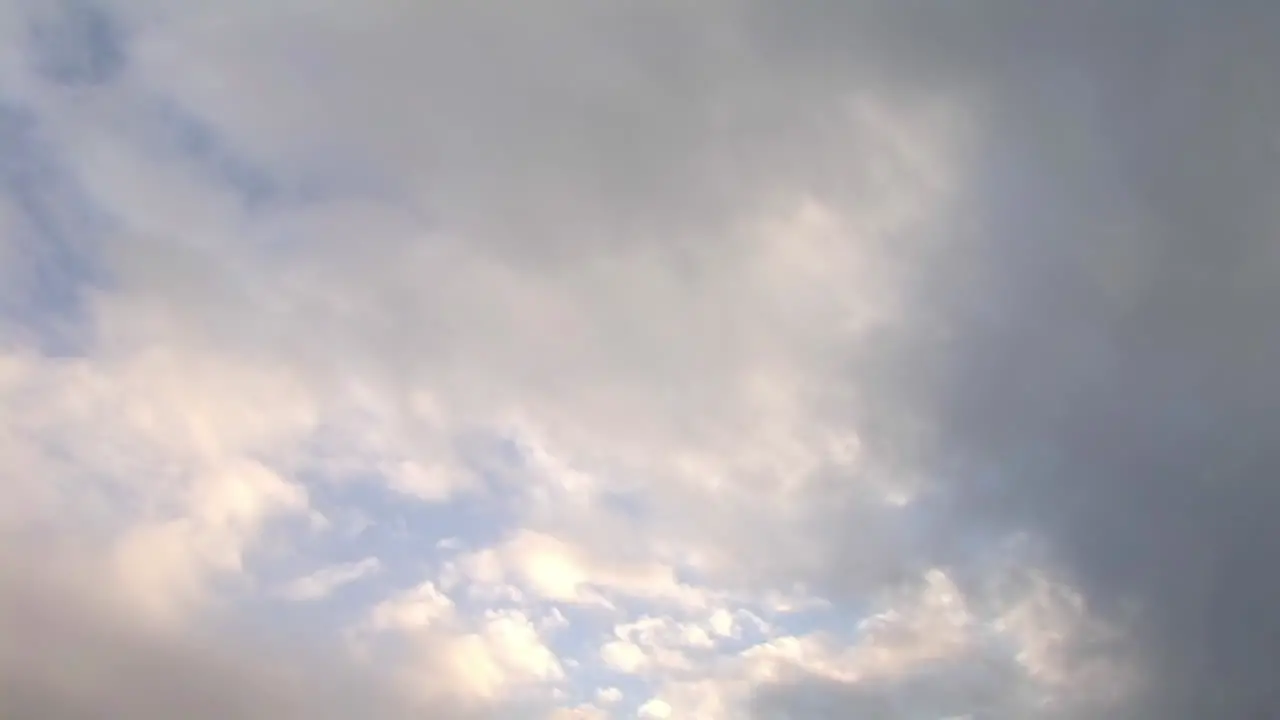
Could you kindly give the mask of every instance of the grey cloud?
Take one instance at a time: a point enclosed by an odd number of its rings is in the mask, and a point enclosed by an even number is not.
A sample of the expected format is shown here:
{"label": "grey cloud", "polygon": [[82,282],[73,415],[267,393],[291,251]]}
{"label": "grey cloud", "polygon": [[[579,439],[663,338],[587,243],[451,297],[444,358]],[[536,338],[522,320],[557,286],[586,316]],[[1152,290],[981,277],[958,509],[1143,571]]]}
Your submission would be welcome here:
{"label": "grey cloud", "polygon": [[[902,420],[883,428],[879,448],[891,453],[911,420],[930,426],[927,460],[915,459],[938,478],[937,501],[950,507],[937,534],[1023,530],[1040,535],[1098,612],[1132,628],[1148,683],[1125,717],[1270,717],[1280,710],[1273,679],[1280,668],[1280,578],[1270,565],[1280,546],[1275,518],[1280,506],[1280,457],[1273,439],[1280,426],[1280,333],[1271,315],[1280,304],[1280,246],[1274,204],[1280,187],[1279,98],[1273,78],[1280,63],[1280,11],[1264,3],[1073,3],[1069,9],[1013,8],[994,2],[910,18],[922,28],[897,37],[922,83],[968,84],[984,99],[984,143],[951,227],[951,249],[920,269],[909,326],[867,354],[864,370],[882,381],[869,414]],[[941,24],[950,12],[974,13],[973,35]]]}
{"label": "grey cloud", "polygon": [[258,208],[282,201],[285,195],[277,179],[233,148],[228,146],[217,132],[179,107],[160,101],[152,103],[146,118],[147,129],[153,134],[152,143],[161,138],[174,149],[174,153],[185,157],[201,171],[234,191],[242,203],[248,208]]}
{"label": "grey cloud", "polygon": [[0,243],[0,308],[53,351],[70,349],[82,326],[82,296],[87,287],[102,280],[95,241],[95,215],[93,206],[42,129],[38,113],[28,108],[0,101],[0,217],[6,221]]}
{"label": "grey cloud", "polygon": [[[847,121],[848,84],[831,83],[822,64],[761,56],[739,3],[622,2],[603,7],[574,0],[559,0],[537,6],[378,3],[366,11],[297,12],[283,3],[229,16],[228,23],[245,22],[242,37],[226,36],[192,48],[150,47],[137,64],[197,106],[194,111],[221,113],[232,133],[249,135],[272,124],[273,108],[297,114],[300,126],[268,131],[270,142],[245,143],[271,158],[357,154],[393,183],[410,183],[436,229],[499,244],[505,257],[545,268],[633,243],[684,252],[690,263],[713,255],[726,223],[739,220],[744,208],[786,204],[818,183],[848,193],[863,189],[855,179],[862,151]],[[213,75],[230,88],[225,95],[182,86],[182,77],[166,75],[166,66],[184,67],[183,49],[216,57]]]}
{"label": "grey cloud", "polygon": [[123,29],[110,12],[91,0],[54,0],[38,10],[30,27],[30,52],[33,66],[39,74],[58,84],[80,87],[98,85],[112,81],[123,72],[127,64],[127,41]]}

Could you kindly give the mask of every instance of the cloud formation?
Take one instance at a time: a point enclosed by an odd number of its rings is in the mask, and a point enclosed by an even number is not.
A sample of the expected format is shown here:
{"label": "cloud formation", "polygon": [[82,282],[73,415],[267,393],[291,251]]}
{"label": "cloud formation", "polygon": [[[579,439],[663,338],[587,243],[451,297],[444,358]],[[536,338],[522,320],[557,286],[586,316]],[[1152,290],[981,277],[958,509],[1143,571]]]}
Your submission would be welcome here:
{"label": "cloud formation", "polygon": [[[390,718],[415,716],[369,672],[336,659],[323,642],[308,649],[208,632],[175,636],[142,624],[97,585],[87,583],[83,571],[74,578],[52,576],[48,568],[30,568],[30,561],[10,562],[7,558],[0,584],[4,591],[0,607],[6,639],[0,651],[0,713],[16,720],[85,720],[98,717],[285,718],[340,718],[363,713]],[[440,717],[456,717],[446,709]]]}
{"label": "cloud formation", "polygon": [[993,99],[988,112],[989,138],[969,188],[969,222],[950,266],[929,269],[912,295],[918,322],[890,343],[913,367],[881,399],[927,418],[930,462],[956,526],[1004,527],[1038,534],[1093,607],[1132,631],[1146,684],[1127,717],[1266,716],[1277,703],[1265,677],[1280,661],[1269,609],[1278,587],[1263,562],[1280,540],[1269,519],[1280,499],[1272,479],[1276,458],[1266,439],[1276,420],[1270,369],[1280,342],[1263,318],[1277,299],[1274,216],[1266,200],[1277,188],[1276,143],[1268,122],[1280,109],[1263,69],[1279,50],[1269,38],[1280,18],[1261,4],[1235,3],[1219,8],[1184,3],[1167,14],[1139,2],[1104,9],[1087,4],[1060,17],[1023,17],[1046,41],[1006,59],[1023,67],[1002,78],[990,69],[980,76]]}
{"label": "cloud formation", "polygon": [[1280,709],[1269,685],[1280,661],[1275,573],[1276,427],[1280,255],[1272,200],[1280,177],[1280,101],[1268,71],[1280,58],[1280,12],[1259,1],[1042,5],[734,0],[595,3],[225,2],[195,8],[145,0],[0,1],[0,529],[4,615],[20,642],[0,646],[5,717],[176,716],[673,717],[1266,717]]}

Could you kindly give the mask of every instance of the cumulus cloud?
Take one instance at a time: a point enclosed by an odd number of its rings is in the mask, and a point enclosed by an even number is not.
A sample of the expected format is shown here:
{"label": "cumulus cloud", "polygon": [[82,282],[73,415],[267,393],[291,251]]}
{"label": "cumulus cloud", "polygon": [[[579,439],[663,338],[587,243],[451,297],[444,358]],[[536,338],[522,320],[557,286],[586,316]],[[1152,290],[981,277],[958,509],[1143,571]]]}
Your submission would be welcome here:
{"label": "cumulus cloud", "polygon": [[[57,571],[6,570],[7,602],[33,663],[3,655],[14,717],[159,716],[370,715],[380,704],[495,716],[727,718],[749,716],[1250,717],[1274,710],[1270,679],[1280,664],[1273,554],[1275,394],[1276,216],[1279,98],[1270,81],[1280,14],[1262,2],[1038,5],[734,0],[595,3],[223,2],[200,8],[148,0],[0,1],[0,539],[18,555],[56,557]],[[282,685],[255,643],[205,642],[225,623],[299,622],[333,663],[276,662],[301,668]],[[329,602],[280,607],[279,600],[317,598],[365,577]],[[74,598],[100,585],[106,610]]]}

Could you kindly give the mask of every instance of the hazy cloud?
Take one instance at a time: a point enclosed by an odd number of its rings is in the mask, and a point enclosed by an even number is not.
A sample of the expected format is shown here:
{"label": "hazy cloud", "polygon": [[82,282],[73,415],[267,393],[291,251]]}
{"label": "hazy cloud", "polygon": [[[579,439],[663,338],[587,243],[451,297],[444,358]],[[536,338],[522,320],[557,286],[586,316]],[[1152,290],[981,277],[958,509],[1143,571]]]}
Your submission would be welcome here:
{"label": "hazy cloud", "polygon": [[[318,717],[401,712],[408,698],[442,698],[432,710],[694,718],[946,714],[962,717],[1265,717],[1280,709],[1270,688],[1280,660],[1280,582],[1267,566],[1276,550],[1280,333],[1280,249],[1274,200],[1280,187],[1280,12],[1261,0],[1043,4],[725,0],[594,3],[224,2],[199,7],[141,0],[0,1],[0,476],[0,538],[24,552],[56,554],[55,570],[5,569],[0,677],[7,717]],[[598,631],[652,621],[676,629],[723,607],[759,621],[760,636],[698,635],[699,655],[624,687],[599,656]],[[282,617],[266,596],[318,597],[376,568],[398,591],[307,618],[316,653],[213,638],[219,626]],[[324,516],[370,518],[338,553]],[[639,645],[616,645],[613,667],[640,668]],[[533,620],[551,607],[565,633],[552,642]],[[623,689],[607,711],[583,704],[614,683]],[[377,556],[293,581],[306,569]],[[86,600],[95,583],[110,589],[104,607]]]}

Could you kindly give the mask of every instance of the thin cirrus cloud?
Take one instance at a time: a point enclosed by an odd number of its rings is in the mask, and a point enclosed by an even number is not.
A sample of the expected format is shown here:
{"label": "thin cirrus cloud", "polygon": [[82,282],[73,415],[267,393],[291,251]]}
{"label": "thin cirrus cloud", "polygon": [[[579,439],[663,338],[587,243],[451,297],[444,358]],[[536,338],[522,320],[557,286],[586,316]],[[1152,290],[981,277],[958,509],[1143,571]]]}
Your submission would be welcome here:
{"label": "thin cirrus cloud", "polygon": [[1280,14],[1265,3],[1074,3],[1068,6],[735,0],[590,3],[227,2],[200,6],[134,0],[0,1],[0,506],[2,617],[0,716],[64,719],[104,716],[560,718],[911,717],[1262,717],[1276,710],[1275,514],[1276,334],[1268,313],[1280,300],[1275,212],[1280,102],[1267,73],[1279,58]]}

